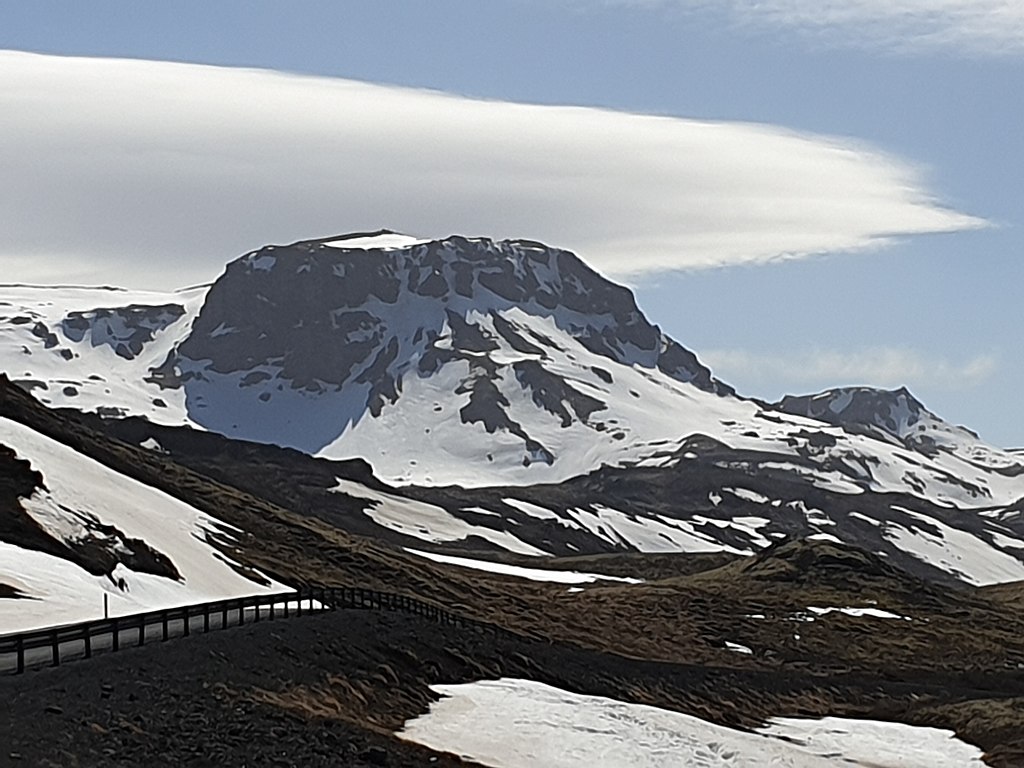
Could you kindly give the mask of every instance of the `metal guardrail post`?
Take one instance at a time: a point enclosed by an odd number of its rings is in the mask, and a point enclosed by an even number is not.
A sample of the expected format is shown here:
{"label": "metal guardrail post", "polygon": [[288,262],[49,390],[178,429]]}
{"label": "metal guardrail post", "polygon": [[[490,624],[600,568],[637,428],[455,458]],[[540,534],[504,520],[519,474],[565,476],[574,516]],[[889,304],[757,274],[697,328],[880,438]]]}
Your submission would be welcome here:
{"label": "metal guardrail post", "polygon": [[190,636],[190,610],[188,606],[183,608],[184,619],[183,626],[183,635],[187,637]]}
{"label": "metal guardrail post", "polygon": [[114,618],[111,623],[112,641],[112,649],[114,653],[120,650],[119,633],[119,624],[118,619]]}
{"label": "metal guardrail post", "polygon": [[50,637],[52,645],[52,665],[56,667],[60,665],[60,659],[59,642],[57,633],[55,630],[50,632]]}
{"label": "metal guardrail post", "polygon": [[85,658],[88,659],[92,657],[91,638],[91,627],[86,626],[83,633],[84,647]]}

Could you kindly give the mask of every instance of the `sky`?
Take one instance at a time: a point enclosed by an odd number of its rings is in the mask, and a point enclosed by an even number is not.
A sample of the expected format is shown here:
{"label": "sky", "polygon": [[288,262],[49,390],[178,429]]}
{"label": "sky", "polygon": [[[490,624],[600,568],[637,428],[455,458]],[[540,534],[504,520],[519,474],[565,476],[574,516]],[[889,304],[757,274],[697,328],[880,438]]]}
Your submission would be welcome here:
{"label": "sky", "polygon": [[231,258],[261,245],[383,227],[431,237],[454,233],[537,239],[573,250],[606,275],[630,283],[644,312],[743,394],[769,399],[842,385],[906,386],[933,411],[1001,446],[1024,446],[1024,370],[1017,303],[1024,276],[1024,5],[1017,0],[411,0],[197,2],[0,0],[0,280],[5,282],[110,284],[167,289],[214,280]]}

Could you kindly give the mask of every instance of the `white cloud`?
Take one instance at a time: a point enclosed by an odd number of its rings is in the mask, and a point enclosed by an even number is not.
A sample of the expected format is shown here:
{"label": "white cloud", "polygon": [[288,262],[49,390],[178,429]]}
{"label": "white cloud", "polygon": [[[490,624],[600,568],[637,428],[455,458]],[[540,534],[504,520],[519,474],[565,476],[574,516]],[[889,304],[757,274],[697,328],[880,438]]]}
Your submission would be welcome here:
{"label": "white cloud", "polygon": [[0,251],[5,281],[70,280],[162,288],[212,279],[232,256],[261,244],[384,227],[419,235],[462,234],[530,237],[573,249],[606,273],[622,275],[789,258],[876,246],[894,235],[953,231],[984,225],[979,219],[944,208],[928,193],[918,173],[905,162],[846,139],[796,133],[768,125],[698,121],[571,107],[535,106],[469,99],[441,93],[271,72],[158,62],[67,58],[0,51]]}
{"label": "white cloud", "polygon": [[706,350],[701,353],[702,360],[709,365],[718,377],[726,381],[743,381],[756,387],[758,380],[776,382],[783,391],[804,392],[842,385],[866,385],[884,388],[925,387],[935,390],[957,391],[973,388],[989,380],[999,367],[997,357],[992,354],[981,354],[958,362],[925,354],[910,348],[881,346],[847,351],[817,349],[780,353],[734,349]]}
{"label": "white cloud", "polygon": [[664,6],[727,14],[739,25],[755,28],[793,29],[819,37],[828,45],[843,44],[859,47],[884,48],[905,52],[951,50],[977,55],[1018,54],[1024,52],[1024,4],[1019,0],[714,0],[617,0],[620,4],[644,6]]}

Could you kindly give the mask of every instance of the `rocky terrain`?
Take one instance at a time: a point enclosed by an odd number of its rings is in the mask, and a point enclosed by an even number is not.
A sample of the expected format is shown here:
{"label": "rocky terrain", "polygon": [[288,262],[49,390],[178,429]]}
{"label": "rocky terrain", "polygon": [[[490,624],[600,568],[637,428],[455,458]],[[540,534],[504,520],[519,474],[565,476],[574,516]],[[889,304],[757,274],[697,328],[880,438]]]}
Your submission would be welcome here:
{"label": "rocky terrain", "polygon": [[225,631],[0,680],[0,693],[14,714],[0,729],[0,765],[113,766],[165,760],[184,765],[394,765],[459,764],[395,735],[436,698],[428,686],[509,677],[676,711],[737,728],[754,729],[773,717],[842,715],[951,729],[998,767],[1024,764],[1024,467],[1020,451],[1002,451],[932,413],[908,392],[846,387],[769,404],[742,397],[643,317],[628,290],[605,281],[570,253],[530,242],[459,238],[422,242],[385,232],[262,248],[231,263],[217,283],[172,294],[130,294],[113,289],[6,288],[0,313],[0,536],[0,632],[91,618],[104,595],[125,612],[306,585],[358,586],[406,595],[485,624],[485,629],[457,629],[406,615],[345,611]]}
{"label": "rocky terrain", "polygon": [[380,231],[266,247],[234,259],[214,284],[163,295],[103,289],[7,287],[0,309],[0,361],[17,384],[42,402],[91,414],[93,427],[207,471],[260,497],[268,494],[353,533],[380,537],[403,546],[498,554],[566,556],[624,551],[753,553],[787,536],[812,536],[861,546],[924,578],[983,585],[1024,579],[1024,464],[1019,453],[988,446],[968,429],[949,424],[904,390],[845,388],[768,403],[742,397],[643,316],[628,289],[607,281],[569,252],[529,241],[457,237],[427,242]]}

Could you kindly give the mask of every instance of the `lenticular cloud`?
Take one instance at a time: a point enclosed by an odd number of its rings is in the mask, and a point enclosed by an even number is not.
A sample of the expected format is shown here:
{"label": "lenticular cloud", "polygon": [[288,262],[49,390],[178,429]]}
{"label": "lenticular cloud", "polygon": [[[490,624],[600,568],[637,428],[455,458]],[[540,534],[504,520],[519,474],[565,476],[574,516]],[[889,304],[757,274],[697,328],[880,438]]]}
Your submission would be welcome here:
{"label": "lenticular cloud", "polygon": [[69,58],[0,51],[0,160],[6,183],[0,187],[0,256],[8,266],[7,280],[108,282],[164,288],[211,279],[231,256],[260,244],[384,227],[427,237],[456,233],[530,237],[575,250],[604,273],[623,275],[764,261],[870,247],[896,235],[954,231],[983,225],[981,220],[941,207],[909,164],[852,141],[785,130],[774,126],[646,116],[580,107],[540,106],[470,99],[443,93],[273,72],[151,61]]}

